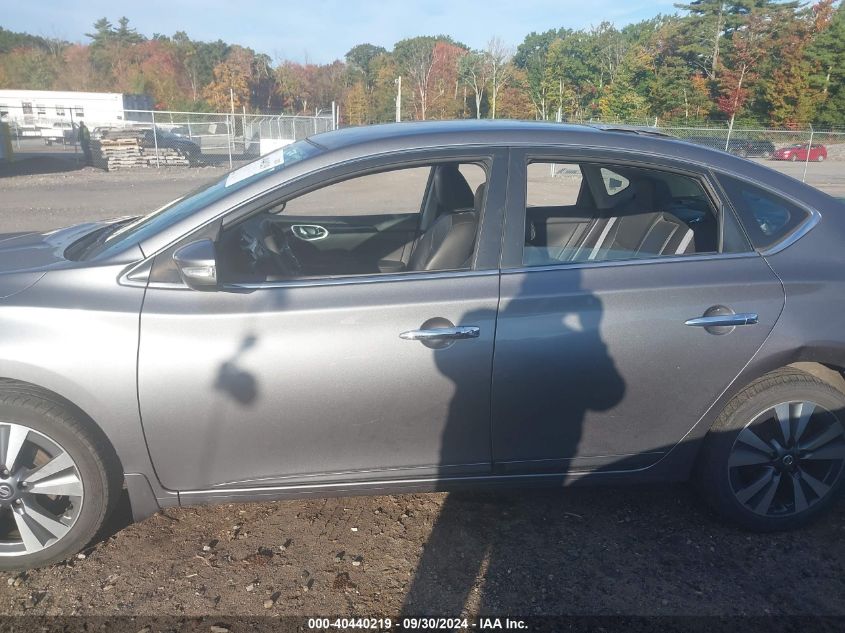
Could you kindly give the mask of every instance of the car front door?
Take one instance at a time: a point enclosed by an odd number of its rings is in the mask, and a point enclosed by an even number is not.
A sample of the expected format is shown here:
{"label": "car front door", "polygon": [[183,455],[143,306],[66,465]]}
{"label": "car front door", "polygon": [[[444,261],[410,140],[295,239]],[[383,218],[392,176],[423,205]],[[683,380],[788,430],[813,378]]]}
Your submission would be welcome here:
{"label": "car front door", "polygon": [[[781,284],[762,258],[751,250],[704,174],[673,164],[642,165],[629,158],[586,153],[537,157],[513,150],[493,379],[493,457],[495,466],[505,472],[556,472],[641,468],[655,462],[684,437],[762,345],[785,304]],[[708,318],[737,325],[711,327]],[[559,211],[553,219],[556,195]]]}
{"label": "car front door", "polygon": [[[506,181],[506,153],[480,150],[455,157],[442,152],[423,156],[428,163],[447,160],[471,161],[486,168],[487,190],[473,258],[464,269],[321,276],[253,283],[229,283],[213,292],[194,291],[178,284],[149,284],[142,313],[138,371],[141,415],[153,462],[162,485],[175,490],[284,488],[290,485],[326,485],[353,481],[412,480],[485,473],[490,470],[490,385],[498,288],[498,264]],[[404,159],[400,156],[333,168],[318,176],[327,182],[353,179],[361,171],[380,166],[393,168]],[[471,337],[414,341],[417,331],[467,325]],[[405,191],[375,191],[379,200],[402,199]],[[329,224],[327,217],[318,217],[301,223]],[[299,191],[279,193],[281,199],[295,198]],[[414,153],[415,166],[423,158]]]}

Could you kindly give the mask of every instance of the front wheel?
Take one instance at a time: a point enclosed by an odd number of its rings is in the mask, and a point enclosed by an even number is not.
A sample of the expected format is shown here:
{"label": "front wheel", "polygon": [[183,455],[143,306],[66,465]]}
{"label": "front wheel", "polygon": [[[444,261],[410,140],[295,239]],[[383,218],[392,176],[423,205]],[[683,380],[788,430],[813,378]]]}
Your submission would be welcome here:
{"label": "front wheel", "polygon": [[0,394],[0,570],[28,569],[60,561],[76,553],[92,540],[109,514],[120,491],[120,471],[116,456],[104,438],[93,432],[68,408],[30,387],[4,384]]}
{"label": "front wheel", "polygon": [[845,461],[845,396],[828,384],[800,370],[788,368],[767,375],[754,382],[730,401],[706,437],[697,466],[697,482],[705,497],[720,514],[743,527],[756,531],[776,531],[802,526],[829,508],[843,487]]}
{"label": "front wheel", "polygon": [[822,162],[825,160],[825,156],[823,155],[819,155],[817,158],[817,162]]}

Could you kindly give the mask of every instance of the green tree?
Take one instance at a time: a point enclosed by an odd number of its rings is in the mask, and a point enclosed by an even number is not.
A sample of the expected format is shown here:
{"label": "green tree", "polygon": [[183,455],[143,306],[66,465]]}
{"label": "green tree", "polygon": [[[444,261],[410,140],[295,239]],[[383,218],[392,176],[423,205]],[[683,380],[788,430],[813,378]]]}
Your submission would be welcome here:
{"label": "green tree", "polygon": [[375,78],[374,73],[373,60],[387,52],[385,48],[367,43],[363,43],[355,46],[346,53],[345,59],[348,66],[355,79],[362,79],[367,90],[371,89]]}
{"label": "green tree", "polygon": [[514,66],[523,71],[524,81],[523,86],[535,108],[535,118],[542,120],[548,120],[551,106],[550,101],[551,97],[550,92],[551,82],[548,75],[547,62],[548,51],[552,43],[561,36],[561,31],[553,29],[540,33],[533,32],[528,34],[524,40],[517,48],[514,58]]}
{"label": "green tree", "polygon": [[845,120],[845,5],[839,5],[828,22],[807,49],[807,57],[811,65],[810,83],[819,94],[819,105],[814,119],[819,123],[830,125],[842,125]]}

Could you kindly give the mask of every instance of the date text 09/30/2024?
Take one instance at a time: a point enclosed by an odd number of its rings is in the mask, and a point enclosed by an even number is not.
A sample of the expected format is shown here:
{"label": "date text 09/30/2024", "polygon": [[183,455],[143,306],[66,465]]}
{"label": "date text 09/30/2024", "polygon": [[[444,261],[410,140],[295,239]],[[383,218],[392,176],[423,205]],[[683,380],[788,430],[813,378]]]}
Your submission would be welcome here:
{"label": "date text 09/30/2024", "polygon": [[355,629],[366,630],[454,630],[458,629],[467,630],[524,630],[529,627],[524,620],[512,618],[480,617],[476,619],[439,617],[406,617],[401,619],[383,618],[308,618],[307,623],[307,628],[313,630],[351,630]]}

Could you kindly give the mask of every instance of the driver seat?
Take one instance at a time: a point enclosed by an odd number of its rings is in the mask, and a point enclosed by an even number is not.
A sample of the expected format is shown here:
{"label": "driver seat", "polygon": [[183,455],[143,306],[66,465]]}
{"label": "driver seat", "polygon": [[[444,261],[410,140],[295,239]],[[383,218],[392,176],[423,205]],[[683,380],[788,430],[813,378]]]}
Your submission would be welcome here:
{"label": "driver seat", "polygon": [[483,201],[483,195],[475,196],[466,180],[459,170],[457,164],[452,163],[436,166],[433,180],[433,186],[437,207],[437,217],[433,224],[425,231],[412,250],[407,269],[417,271],[446,270],[463,268],[471,257],[474,248],[481,205]]}

